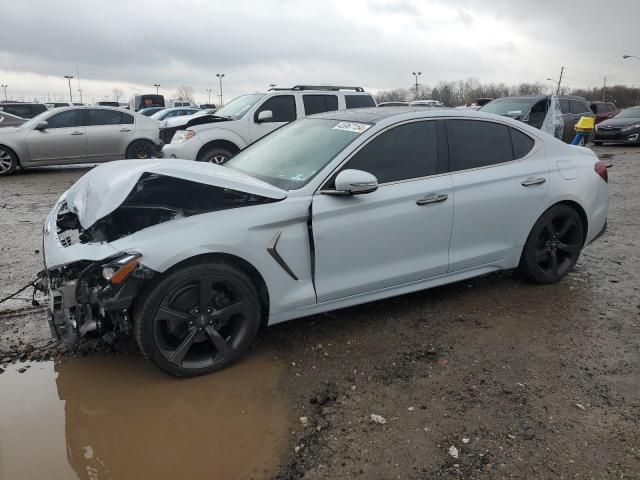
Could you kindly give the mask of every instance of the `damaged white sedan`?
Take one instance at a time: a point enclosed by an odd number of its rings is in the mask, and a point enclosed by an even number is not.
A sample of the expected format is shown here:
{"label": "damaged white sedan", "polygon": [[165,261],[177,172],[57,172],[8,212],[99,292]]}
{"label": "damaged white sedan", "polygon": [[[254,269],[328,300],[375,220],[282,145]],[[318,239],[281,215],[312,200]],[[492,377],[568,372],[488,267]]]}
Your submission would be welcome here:
{"label": "damaged white sedan", "polygon": [[219,370],[234,361],[249,347],[261,324],[270,324],[445,284],[503,269],[517,268],[530,279],[542,283],[559,282],[574,266],[582,248],[605,231],[609,203],[606,166],[588,149],[566,145],[547,134],[511,119],[470,111],[385,108],[330,112],[293,122],[250,146],[223,166],[177,160],[111,162],[93,169],[61,196],[43,227],[47,286],[50,298],[50,325],[54,336],[71,343],[85,337],[101,337],[110,342],[117,334],[134,334],[142,353],[160,369],[177,376],[192,376]]}

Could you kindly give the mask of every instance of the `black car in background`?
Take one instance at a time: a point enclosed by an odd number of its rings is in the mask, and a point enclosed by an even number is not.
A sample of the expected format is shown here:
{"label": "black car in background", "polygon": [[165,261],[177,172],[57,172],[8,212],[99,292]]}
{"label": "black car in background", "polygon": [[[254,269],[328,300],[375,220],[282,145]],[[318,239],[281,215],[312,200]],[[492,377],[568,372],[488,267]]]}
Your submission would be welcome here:
{"label": "black car in background", "polygon": [[640,144],[640,106],[624,109],[613,118],[603,121],[596,125],[595,131],[593,137],[593,142],[596,146],[605,143],[629,143]]}
{"label": "black car in background", "polygon": [[[526,95],[528,96],[507,97],[494,100],[484,105],[479,110],[484,112],[497,114],[510,117],[519,120],[536,128],[541,128],[551,103],[551,95]],[[575,135],[575,125],[582,116],[594,117],[587,100],[583,97],[567,95],[560,95],[555,97],[559,103],[564,128],[561,135],[559,132],[555,135],[567,143],[571,142]]]}
{"label": "black car in background", "polygon": [[0,111],[4,111],[25,119],[29,119],[34,117],[48,110],[46,105],[37,103],[29,103],[17,102],[13,103],[9,102],[0,103]]}

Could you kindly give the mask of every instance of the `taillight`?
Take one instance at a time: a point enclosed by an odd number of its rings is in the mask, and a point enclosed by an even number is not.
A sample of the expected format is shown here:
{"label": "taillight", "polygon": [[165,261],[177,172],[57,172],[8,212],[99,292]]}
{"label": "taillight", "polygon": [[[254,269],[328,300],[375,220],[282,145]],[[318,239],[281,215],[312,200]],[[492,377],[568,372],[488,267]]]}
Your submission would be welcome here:
{"label": "taillight", "polygon": [[608,183],[608,175],[607,166],[604,162],[600,161],[599,161],[595,163],[594,168],[595,171],[604,181]]}

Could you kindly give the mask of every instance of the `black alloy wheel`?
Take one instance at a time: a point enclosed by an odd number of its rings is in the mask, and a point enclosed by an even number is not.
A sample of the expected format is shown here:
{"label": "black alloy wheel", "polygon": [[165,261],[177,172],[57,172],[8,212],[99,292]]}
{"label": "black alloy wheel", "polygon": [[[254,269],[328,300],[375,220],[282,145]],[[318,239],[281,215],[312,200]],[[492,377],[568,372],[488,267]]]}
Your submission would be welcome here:
{"label": "black alloy wheel", "polygon": [[252,281],[240,270],[228,264],[204,264],[180,269],[161,282],[148,296],[141,309],[141,316],[136,319],[136,338],[143,353],[151,362],[166,372],[178,376],[194,376],[212,372],[224,368],[237,359],[253,340],[260,324],[260,302]]}
{"label": "black alloy wheel", "polygon": [[575,209],[568,205],[558,204],[546,211],[534,226],[524,247],[519,269],[526,277],[539,283],[554,283],[565,277],[574,267],[579,257],[584,241],[584,229],[582,221]]}
{"label": "black alloy wheel", "polygon": [[154,150],[154,146],[151,142],[143,140],[137,140],[132,143],[128,148],[126,154],[126,159],[148,159],[152,158],[155,152]]}

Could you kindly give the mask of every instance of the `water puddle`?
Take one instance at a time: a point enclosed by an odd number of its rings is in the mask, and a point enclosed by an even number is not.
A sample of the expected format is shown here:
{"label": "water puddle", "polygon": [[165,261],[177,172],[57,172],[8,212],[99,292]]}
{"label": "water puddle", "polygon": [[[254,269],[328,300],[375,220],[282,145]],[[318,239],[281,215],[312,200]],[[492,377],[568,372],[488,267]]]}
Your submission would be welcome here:
{"label": "water puddle", "polygon": [[287,442],[290,420],[278,385],[284,367],[262,354],[254,353],[236,365],[219,373],[194,379],[175,379],[158,372],[139,356],[98,356],[69,360],[62,363],[34,363],[23,373],[17,372],[27,364],[10,365],[0,377],[0,479],[62,478],[67,479],[152,479],[201,478],[229,480],[271,478],[276,471]]}

